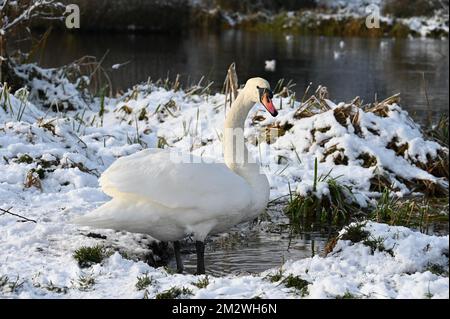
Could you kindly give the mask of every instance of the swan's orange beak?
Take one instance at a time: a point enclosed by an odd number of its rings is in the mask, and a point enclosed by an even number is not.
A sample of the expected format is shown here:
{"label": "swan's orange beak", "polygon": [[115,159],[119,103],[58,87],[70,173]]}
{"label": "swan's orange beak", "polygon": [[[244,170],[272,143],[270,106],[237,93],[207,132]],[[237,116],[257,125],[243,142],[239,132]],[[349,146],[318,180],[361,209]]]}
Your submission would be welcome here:
{"label": "swan's orange beak", "polygon": [[270,98],[268,93],[265,93],[262,98],[261,101],[261,102],[269,113],[274,117],[278,116],[278,112],[274,106],[271,98]]}

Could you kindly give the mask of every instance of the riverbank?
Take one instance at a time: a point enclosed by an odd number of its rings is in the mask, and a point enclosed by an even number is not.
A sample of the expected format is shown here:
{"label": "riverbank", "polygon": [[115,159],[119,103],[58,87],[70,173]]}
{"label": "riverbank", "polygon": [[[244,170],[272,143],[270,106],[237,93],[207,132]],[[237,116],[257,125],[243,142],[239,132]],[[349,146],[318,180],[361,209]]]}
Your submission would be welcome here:
{"label": "riverbank", "polygon": [[339,12],[326,12],[309,10],[294,12],[283,12],[275,14],[263,12],[259,12],[254,14],[244,15],[237,13],[225,12],[218,10],[212,11],[204,11],[197,13],[205,22],[206,26],[210,26],[211,24],[220,25],[224,28],[233,28],[247,30],[268,32],[266,31],[290,34],[351,37],[353,36],[362,37],[387,37],[402,38],[410,36],[417,37],[448,37],[448,15],[441,12],[432,17],[395,18],[390,16],[380,16],[379,27],[373,28],[368,28],[366,24],[366,19],[368,15],[345,11]]}
{"label": "riverbank", "polygon": [[[154,248],[154,240],[147,235],[83,228],[70,224],[72,218],[85,214],[109,199],[99,188],[98,177],[116,159],[146,148],[156,147],[193,153],[221,161],[221,131],[225,115],[224,94],[209,94],[208,86],[181,87],[180,83],[165,81],[143,83],[116,97],[109,97],[103,92],[94,97],[86,90],[86,77],[70,83],[59,70],[43,70],[30,64],[18,67],[19,75],[31,82],[29,88],[10,93],[4,86],[0,100],[0,248],[0,296],[12,298],[117,298],[235,298],[448,298],[448,236],[427,235],[412,229],[369,221],[356,224],[341,231],[338,237],[314,257],[288,261],[281,267],[250,275],[209,276],[175,275],[154,262],[162,261]],[[448,148],[436,139],[427,136],[399,105],[396,97],[365,106],[357,99],[349,103],[333,103],[323,86],[300,102],[281,85],[275,91],[274,105],[280,110],[278,118],[270,118],[256,106],[248,117],[246,134],[249,152],[261,161],[261,168],[270,181],[272,201],[285,197],[302,202],[311,200],[328,201],[338,197],[357,210],[350,216],[398,225],[415,226],[411,223],[422,216],[424,229],[431,215],[429,211],[415,206],[403,217],[388,203],[378,205],[387,188],[392,198],[411,196],[423,198],[424,194],[433,197],[448,196]],[[257,223],[275,223],[275,214],[286,214],[285,209],[263,215]],[[448,222],[448,208],[436,213]],[[367,214],[366,208],[380,214]]]}
{"label": "riverbank", "polygon": [[[94,240],[74,234],[70,235],[52,231],[48,234],[51,240],[36,242],[33,247],[42,249],[38,254],[35,250],[26,251],[22,246],[31,246],[31,242],[19,241],[2,248],[1,257],[8,257],[8,262],[0,264],[0,297],[7,298],[130,298],[143,299],[229,298],[264,299],[269,298],[284,299],[288,298],[331,299],[359,299],[363,298],[380,299],[449,299],[448,258],[448,237],[427,236],[402,227],[392,227],[382,224],[368,223],[351,225],[340,233],[340,239],[331,253],[324,257],[318,255],[296,261],[289,261],[277,269],[272,269],[259,274],[221,277],[172,274],[163,268],[153,268],[141,261],[135,261],[117,252],[102,256],[100,260],[82,269],[69,252],[82,243],[93,245],[110,241],[115,234],[105,232],[104,240]],[[38,227],[28,224],[26,233],[35,232]],[[23,260],[26,252],[27,263]],[[124,240],[123,234],[119,239]]]}
{"label": "riverbank", "polygon": [[[184,33],[189,29],[199,29],[219,31],[232,28],[242,30],[308,35],[351,37],[401,37],[414,36],[439,38],[448,36],[448,8],[437,9],[431,14],[423,15],[419,10],[415,16],[413,9],[408,17],[398,16],[398,9],[385,10],[385,5],[383,1],[375,1],[380,11],[379,28],[367,28],[366,23],[367,14],[366,7],[373,2],[362,1],[344,2],[339,5],[322,4],[311,1],[305,5],[295,6],[291,5],[277,6],[243,4],[235,3],[179,0],[163,1],[148,1],[144,4],[137,0],[128,1],[118,0],[107,1],[63,0],[65,4],[74,3],[80,7],[82,31],[102,31],[180,33]],[[60,29],[65,27],[61,24],[56,24]]]}

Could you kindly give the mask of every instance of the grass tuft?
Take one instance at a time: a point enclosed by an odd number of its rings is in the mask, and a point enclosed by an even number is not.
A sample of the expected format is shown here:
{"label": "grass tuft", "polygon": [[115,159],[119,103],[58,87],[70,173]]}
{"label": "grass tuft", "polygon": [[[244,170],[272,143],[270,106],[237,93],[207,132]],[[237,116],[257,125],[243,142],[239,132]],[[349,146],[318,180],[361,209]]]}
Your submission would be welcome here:
{"label": "grass tuft", "polygon": [[171,275],[176,274],[176,270],[172,269],[171,268],[167,266],[163,266],[164,272],[165,270],[167,274]]}
{"label": "grass tuft", "polygon": [[146,108],[142,108],[140,112],[139,113],[138,120],[141,121],[147,120],[149,119],[148,117]]}
{"label": "grass tuft", "polygon": [[439,276],[448,277],[449,277],[449,270],[448,266],[446,267],[443,266],[438,264],[430,264],[426,267],[425,271],[429,271],[434,274]]}
{"label": "grass tuft", "polygon": [[448,222],[448,198],[436,198],[432,199],[426,198],[421,198],[401,199],[392,194],[390,188],[386,188],[382,191],[381,196],[375,205],[374,209],[369,214],[369,218],[377,222],[386,223],[395,226],[403,226],[417,229],[422,232],[427,232],[430,224],[434,222]]}
{"label": "grass tuft", "polygon": [[78,285],[80,290],[85,291],[90,289],[96,284],[95,279],[92,275],[86,274],[81,274],[78,279]]}
{"label": "grass tuft", "polygon": [[334,298],[339,299],[358,299],[360,298],[356,296],[348,291],[347,291],[342,295],[338,295]]}
{"label": "grass tuft", "polygon": [[17,160],[18,163],[22,163],[31,164],[33,162],[33,158],[29,155],[28,154],[24,154],[20,156]]}
{"label": "grass tuft", "polygon": [[[290,194],[290,199],[285,210],[285,214],[290,218],[292,229],[297,230],[303,226],[316,222],[318,224],[324,224],[327,222],[329,225],[334,224],[339,225],[343,222],[348,221],[356,211],[358,207],[351,188],[338,182],[337,178],[333,178],[329,176],[331,172],[324,176],[317,177],[317,161],[315,161],[313,190],[308,196],[296,195]],[[319,196],[316,191],[319,182],[325,182],[328,184],[329,196]]]}
{"label": "grass tuft", "polygon": [[180,288],[178,287],[172,287],[172,288],[157,294],[155,298],[156,299],[176,299],[182,296],[186,296],[193,295],[193,291],[185,287]]}
{"label": "grass tuft", "polygon": [[143,276],[138,276],[137,278],[137,282],[135,286],[137,289],[138,290],[143,290],[145,289],[153,283],[153,278],[150,276],[149,278],[148,274],[144,274]]}
{"label": "grass tuft", "polygon": [[367,246],[371,249],[371,253],[374,254],[375,251],[384,252],[388,253],[392,257],[394,257],[394,253],[392,249],[390,247],[389,249],[385,248],[384,244],[384,240],[381,238],[375,238],[371,237],[363,241],[363,244]]}
{"label": "grass tuft", "polygon": [[448,149],[449,143],[449,117],[446,115],[442,115],[439,119],[436,125],[434,125],[431,129],[426,132],[428,136],[429,136],[441,144],[447,147]]}
{"label": "grass tuft", "polygon": [[287,288],[294,288],[299,291],[300,291],[302,296],[304,296],[308,294],[308,290],[307,286],[311,283],[303,279],[298,276],[295,276],[291,274],[290,275],[283,279],[282,282]]}
{"label": "grass tuft", "polygon": [[267,278],[273,283],[281,281],[283,278],[283,272],[281,268],[274,274],[271,274],[267,275]]}
{"label": "grass tuft", "polygon": [[424,298],[427,299],[432,299],[434,295],[429,291],[426,293],[425,292]]}
{"label": "grass tuft", "polygon": [[33,286],[35,287],[44,289],[48,291],[60,294],[65,294],[68,292],[69,288],[64,286],[57,286],[50,281],[49,284],[45,285],[42,285],[38,283],[34,283]]}
{"label": "grass tuft", "polygon": [[368,239],[370,235],[369,231],[364,230],[366,223],[355,223],[345,227],[345,233],[340,236],[341,241],[342,240],[349,240],[353,243],[356,243],[364,241]]}
{"label": "grass tuft", "polygon": [[4,275],[2,276],[0,276],[0,291],[13,293],[17,291],[23,286],[24,282],[19,280],[19,276],[17,276],[15,280],[10,280],[8,276]]}
{"label": "grass tuft", "polygon": [[206,276],[205,277],[198,280],[197,282],[193,283],[192,284],[198,288],[201,289],[206,288],[210,283],[209,278],[210,277]]}
{"label": "grass tuft", "polygon": [[73,257],[78,263],[78,265],[82,268],[90,267],[90,266],[94,264],[100,263],[104,260],[103,259],[107,257],[107,255],[103,246],[97,245],[98,246],[88,247],[85,246],[81,247],[74,252]]}
{"label": "grass tuft", "polygon": [[361,243],[370,248],[372,255],[376,251],[389,253],[394,258],[394,254],[392,249],[387,249],[384,245],[384,240],[381,238],[376,238],[372,237],[370,233],[364,229],[366,223],[364,222],[362,223],[355,223],[350,225],[345,228],[345,233],[344,233],[336,239],[344,240],[348,240],[354,243]]}

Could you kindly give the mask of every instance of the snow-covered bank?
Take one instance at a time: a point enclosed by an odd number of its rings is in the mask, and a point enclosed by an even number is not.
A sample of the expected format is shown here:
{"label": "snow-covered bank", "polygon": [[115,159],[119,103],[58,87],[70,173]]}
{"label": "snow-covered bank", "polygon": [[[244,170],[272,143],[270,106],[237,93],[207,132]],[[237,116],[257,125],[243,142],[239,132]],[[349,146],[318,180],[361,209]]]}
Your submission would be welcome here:
{"label": "snow-covered bank", "polygon": [[[246,13],[230,10],[225,10],[218,6],[213,8],[206,6],[196,6],[203,14],[199,14],[206,21],[212,20],[229,28],[256,30],[273,31],[311,35],[341,36],[400,37],[412,36],[429,37],[448,37],[449,30],[448,21],[448,7],[435,10],[434,14],[423,16],[420,11],[416,15],[405,17],[398,17],[384,12],[385,1],[381,0],[329,1],[318,1],[318,8],[293,11],[279,11],[273,12],[265,10],[263,8],[251,10]],[[367,28],[366,19],[376,15],[379,23],[376,28]]]}
{"label": "snow-covered bank", "polygon": [[[47,101],[46,110],[22,99],[12,96],[0,109],[1,149],[0,169],[3,173],[0,182],[9,189],[26,197],[36,189],[23,189],[23,183],[31,169],[40,174],[41,194],[74,192],[83,187],[97,188],[97,177],[117,158],[148,147],[170,148],[175,151],[191,152],[202,157],[222,162],[222,127],[226,112],[224,106],[225,96],[221,94],[209,95],[198,90],[189,92],[168,90],[149,84],[138,85],[122,96],[112,99],[96,99],[87,106],[73,87],[61,84],[55,90],[58,101],[64,101],[67,96],[80,101],[78,110],[70,111],[73,107],[61,113],[64,104]],[[301,103],[284,94],[275,96],[274,103],[280,114],[275,118],[269,117],[261,105],[256,105],[251,111],[247,120],[245,133],[249,150],[261,163],[261,170],[268,176],[271,187],[271,198],[289,194],[289,185],[301,195],[308,194],[312,190],[315,158],[319,162],[317,175],[337,178],[340,183],[351,187],[359,205],[365,206],[371,197],[377,196],[380,177],[401,196],[423,192],[433,184],[440,193],[449,187],[445,169],[441,169],[449,150],[433,141],[427,140],[420,128],[398,104],[398,96],[379,103],[363,107],[358,99],[351,102],[336,104],[329,100],[326,88],[322,87],[311,98]],[[40,83],[34,81],[31,96],[42,96],[41,92],[49,92],[46,82]],[[327,182],[318,183],[318,194],[327,194]]]}
{"label": "snow-covered bank", "polygon": [[[222,159],[220,138],[225,112],[223,94],[208,95],[200,89],[187,92],[167,90],[148,83],[135,87],[124,95],[113,99],[100,99],[74,110],[53,111],[27,101],[25,91],[10,96],[4,89],[0,103],[0,208],[36,221],[25,222],[19,217],[0,212],[0,297],[115,297],[130,298],[153,297],[173,286],[191,288],[194,297],[263,297],[272,298],[299,297],[296,291],[263,278],[268,274],[238,277],[211,278],[207,288],[199,289],[192,285],[198,278],[188,275],[170,275],[141,262],[126,259],[122,256],[141,261],[149,251],[149,236],[106,230],[101,232],[103,239],[68,223],[73,217],[84,214],[108,200],[98,187],[98,177],[116,158],[130,154],[147,147],[168,147],[218,159]],[[418,127],[393,100],[378,104],[374,109],[363,111],[355,100],[352,104],[336,104],[327,99],[326,92],[323,88],[306,103],[295,102],[291,97],[276,96],[274,101],[280,112],[277,118],[269,118],[259,105],[253,109],[246,124],[249,149],[262,163],[262,169],[270,179],[272,199],[289,193],[289,184],[301,194],[307,194],[312,189],[314,159],[319,160],[319,175],[329,174],[353,189],[357,201],[363,206],[377,193],[370,180],[381,175],[390,181],[400,196],[420,191],[420,181],[445,189],[449,183],[430,162],[434,162],[449,151],[435,142],[426,140]],[[367,228],[375,238],[383,237],[385,248],[392,249],[393,254],[375,251],[373,255],[365,244],[340,241],[329,256],[288,262],[283,268],[283,274],[301,274],[302,279],[310,282],[307,297],[336,297],[347,293],[362,297],[435,297],[448,298],[448,278],[425,271],[427,267],[448,267],[448,237],[426,236],[403,228],[391,227],[370,223]],[[72,256],[74,251],[82,246],[93,246],[99,243],[116,252],[101,263],[81,270]],[[35,83],[35,91],[56,92],[57,99],[78,94],[71,85],[48,89],[45,83]],[[138,292],[135,286],[138,277],[146,272],[155,283]],[[318,183],[318,194],[328,195],[327,183]]]}
{"label": "snow-covered bank", "polygon": [[[77,242],[68,243],[59,250],[55,250],[56,242],[42,240],[33,244],[28,250],[24,250],[24,243],[10,242],[7,247],[2,247],[2,258],[7,257],[0,265],[0,273],[7,274],[10,282],[3,284],[0,278],[0,297],[30,298],[162,298],[164,294],[181,298],[380,298],[449,298],[448,258],[449,238],[424,235],[402,227],[394,227],[370,222],[361,229],[368,232],[368,238],[377,241],[377,247],[385,247],[389,252],[372,249],[367,242],[358,242],[354,243],[349,240],[339,240],[332,253],[325,257],[317,256],[296,261],[289,261],[279,269],[274,269],[260,274],[241,276],[211,277],[187,275],[171,275],[161,268],[155,269],[140,261],[136,262],[126,259],[116,252],[101,263],[81,270],[70,254],[70,247],[76,246]],[[28,237],[30,233],[38,233],[42,236],[49,231],[42,233],[42,226],[29,224],[22,228],[22,236]],[[11,284],[17,279],[19,285],[11,289]],[[62,241],[68,234],[60,234],[58,241]],[[342,230],[341,235],[345,235],[346,230]],[[348,227],[355,227],[354,223]]]}

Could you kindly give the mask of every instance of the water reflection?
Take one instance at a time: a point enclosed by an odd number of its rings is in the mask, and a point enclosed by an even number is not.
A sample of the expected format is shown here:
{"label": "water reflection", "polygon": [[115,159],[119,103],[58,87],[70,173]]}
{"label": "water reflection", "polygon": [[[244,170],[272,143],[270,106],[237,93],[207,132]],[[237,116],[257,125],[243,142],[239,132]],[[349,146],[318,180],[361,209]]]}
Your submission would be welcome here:
{"label": "water reflection", "polygon": [[[152,34],[53,34],[49,41],[43,62],[44,66],[55,66],[67,63],[87,54],[100,57],[109,50],[104,66],[131,61],[126,67],[116,70],[110,69],[115,90],[125,89],[141,81],[146,81],[149,76],[155,79],[167,76],[168,72],[174,78],[178,72],[184,82],[196,82],[204,75],[207,79],[215,82],[213,89],[217,90],[222,87],[225,71],[231,62],[236,61],[241,83],[245,79],[256,75],[265,77],[274,85],[279,78],[292,79],[297,83],[296,90],[298,96],[302,96],[305,89],[310,82],[327,86],[334,101],[348,101],[359,95],[365,102],[373,101],[376,96],[381,99],[401,91],[404,106],[421,118],[425,118],[427,107],[424,78],[428,88],[429,102],[436,118],[443,112],[447,113],[449,77],[448,40],[430,39],[380,39],[285,36],[266,33],[253,33],[230,30],[217,34],[203,34],[193,33],[183,36]],[[275,72],[264,71],[265,60],[277,59],[277,67]]]}
{"label": "water reflection", "polygon": [[[282,235],[275,233],[256,231],[257,230],[247,233],[233,233],[227,237],[221,238],[207,245],[207,250],[205,256],[205,261],[207,270],[207,274],[218,276],[230,274],[240,274],[259,273],[272,268],[277,268],[284,264],[287,260],[297,260],[310,257],[323,252],[323,249],[327,241],[327,237],[322,234],[308,233],[297,235],[292,238],[286,233]],[[185,264],[185,269],[187,273],[195,273],[196,269],[196,255],[194,251],[183,256]],[[174,261],[172,261],[172,267],[175,267]]]}

